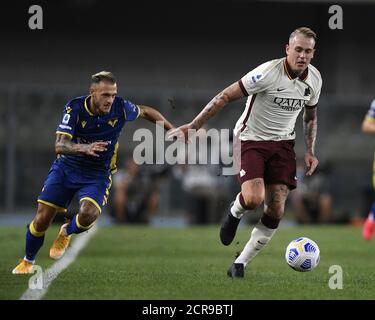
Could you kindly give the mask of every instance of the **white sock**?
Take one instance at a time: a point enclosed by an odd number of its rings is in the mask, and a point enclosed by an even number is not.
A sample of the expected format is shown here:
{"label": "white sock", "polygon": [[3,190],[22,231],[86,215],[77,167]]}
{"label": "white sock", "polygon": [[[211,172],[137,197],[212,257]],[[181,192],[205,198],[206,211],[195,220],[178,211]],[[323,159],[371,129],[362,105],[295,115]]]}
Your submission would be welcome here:
{"label": "white sock", "polygon": [[241,263],[245,266],[257,255],[260,250],[264,248],[271,239],[277,229],[271,229],[264,226],[260,220],[252,231],[250,239],[245,246],[239,257],[235,261],[235,263]]}
{"label": "white sock", "polygon": [[23,260],[25,260],[33,264],[35,263],[35,260],[30,260],[25,257],[27,256],[24,256]]}
{"label": "white sock", "polygon": [[240,219],[242,218],[243,214],[246,210],[247,209],[243,208],[241,204],[239,199],[240,195],[240,192],[236,197],[236,198],[232,207],[231,208],[231,213],[235,218]]}
{"label": "white sock", "polygon": [[64,236],[68,236],[67,232],[67,228],[68,224],[66,226],[62,228],[62,232]]}

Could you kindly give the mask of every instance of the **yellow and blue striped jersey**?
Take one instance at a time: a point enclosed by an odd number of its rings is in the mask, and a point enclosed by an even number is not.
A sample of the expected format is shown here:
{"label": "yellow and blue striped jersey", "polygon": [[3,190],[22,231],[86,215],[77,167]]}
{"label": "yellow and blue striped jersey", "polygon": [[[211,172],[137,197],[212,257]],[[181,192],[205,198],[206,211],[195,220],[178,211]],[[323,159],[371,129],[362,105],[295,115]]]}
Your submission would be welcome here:
{"label": "yellow and blue striped jersey", "polygon": [[118,148],[118,139],[122,129],[126,122],[135,120],[139,115],[139,107],[135,104],[120,97],[116,97],[112,105],[110,113],[103,115],[96,115],[92,114],[88,107],[87,102],[88,96],[82,96],[73,99],[65,105],[62,119],[55,133],[69,135],[74,143],[90,144],[94,142],[103,141],[108,142],[107,151],[99,153],[99,157],[95,157],[86,155],[61,155],[60,159],[66,163],[82,170],[102,172],[107,174],[110,170],[113,174],[116,170],[116,160]]}

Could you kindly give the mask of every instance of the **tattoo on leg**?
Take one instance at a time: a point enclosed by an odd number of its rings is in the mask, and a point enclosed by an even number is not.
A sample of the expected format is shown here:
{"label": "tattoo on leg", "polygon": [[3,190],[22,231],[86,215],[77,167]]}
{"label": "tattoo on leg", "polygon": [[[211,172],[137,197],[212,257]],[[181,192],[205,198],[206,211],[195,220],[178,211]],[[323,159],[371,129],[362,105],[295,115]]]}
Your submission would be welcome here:
{"label": "tattoo on leg", "polygon": [[267,193],[267,205],[273,207],[271,206],[277,205],[284,204],[288,195],[289,191],[287,186],[283,185],[279,185],[274,189],[272,190]]}
{"label": "tattoo on leg", "polygon": [[272,189],[267,191],[265,210],[265,213],[271,217],[279,219],[282,219],[284,212],[286,199],[288,195],[289,191],[288,187],[284,185],[277,185],[272,187]]}

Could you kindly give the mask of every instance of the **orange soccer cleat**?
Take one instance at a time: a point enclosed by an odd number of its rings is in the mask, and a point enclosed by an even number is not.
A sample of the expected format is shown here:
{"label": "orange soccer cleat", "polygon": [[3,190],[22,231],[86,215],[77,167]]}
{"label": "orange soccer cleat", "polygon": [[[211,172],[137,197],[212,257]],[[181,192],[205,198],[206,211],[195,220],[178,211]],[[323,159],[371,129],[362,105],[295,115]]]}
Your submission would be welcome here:
{"label": "orange soccer cleat", "polygon": [[34,272],[33,267],[33,263],[26,260],[22,259],[22,261],[13,269],[12,274],[31,274]]}
{"label": "orange soccer cleat", "polygon": [[68,224],[69,223],[67,223],[61,226],[58,236],[55,241],[54,241],[49,253],[51,258],[57,260],[61,258],[64,254],[68,246],[70,241],[71,235],[66,235],[65,231]]}

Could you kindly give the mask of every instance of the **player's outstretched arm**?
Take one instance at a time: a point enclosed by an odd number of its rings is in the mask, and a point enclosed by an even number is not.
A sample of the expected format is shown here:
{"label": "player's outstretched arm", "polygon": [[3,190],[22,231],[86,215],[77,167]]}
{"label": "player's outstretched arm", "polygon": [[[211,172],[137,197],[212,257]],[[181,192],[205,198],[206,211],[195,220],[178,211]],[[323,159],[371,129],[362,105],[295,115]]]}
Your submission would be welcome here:
{"label": "player's outstretched arm", "polygon": [[362,123],[362,131],[367,134],[375,134],[375,122],[374,118],[370,117],[371,116],[366,116]]}
{"label": "player's outstretched arm", "polygon": [[245,96],[238,82],[236,82],[226,88],[214,97],[203,109],[194,119],[193,121],[187,124],[183,125],[176,129],[171,131],[170,136],[178,134],[178,132],[182,132],[187,140],[188,134],[188,129],[193,129],[197,130],[201,128],[208,120],[216,114],[227,104],[232,101],[234,101],[244,97]]}
{"label": "player's outstretched arm", "polygon": [[164,128],[167,131],[174,128],[174,127],[160,112],[153,108],[148,106],[142,105],[138,105],[140,112],[139,117],[141,117],[145,119],[154,123],[159,122],[163,122]]}
{"label": "player's outstretched arm", "polygon": [[108,142],[104,142],[102,141],[89,144],[78,144],[71,141],[71,137],[67,135],[63,134],[57,134],[55,145],[55,150],[56,154],[83,154],[91,156],[99,157],[99,152],[107,151],[106,147],[108,144]]}
{"label": "player's outstretched arm", "polygon": [[315,146],[317,130],[317,107],[315,106],[311,108],[306,107],[303,118],[304,138],[305,136],[306,151],[304,159],[308,170],[306,174],[307,176],[311,176],[315,170],[318,164],[318,160],[315,156]]}

